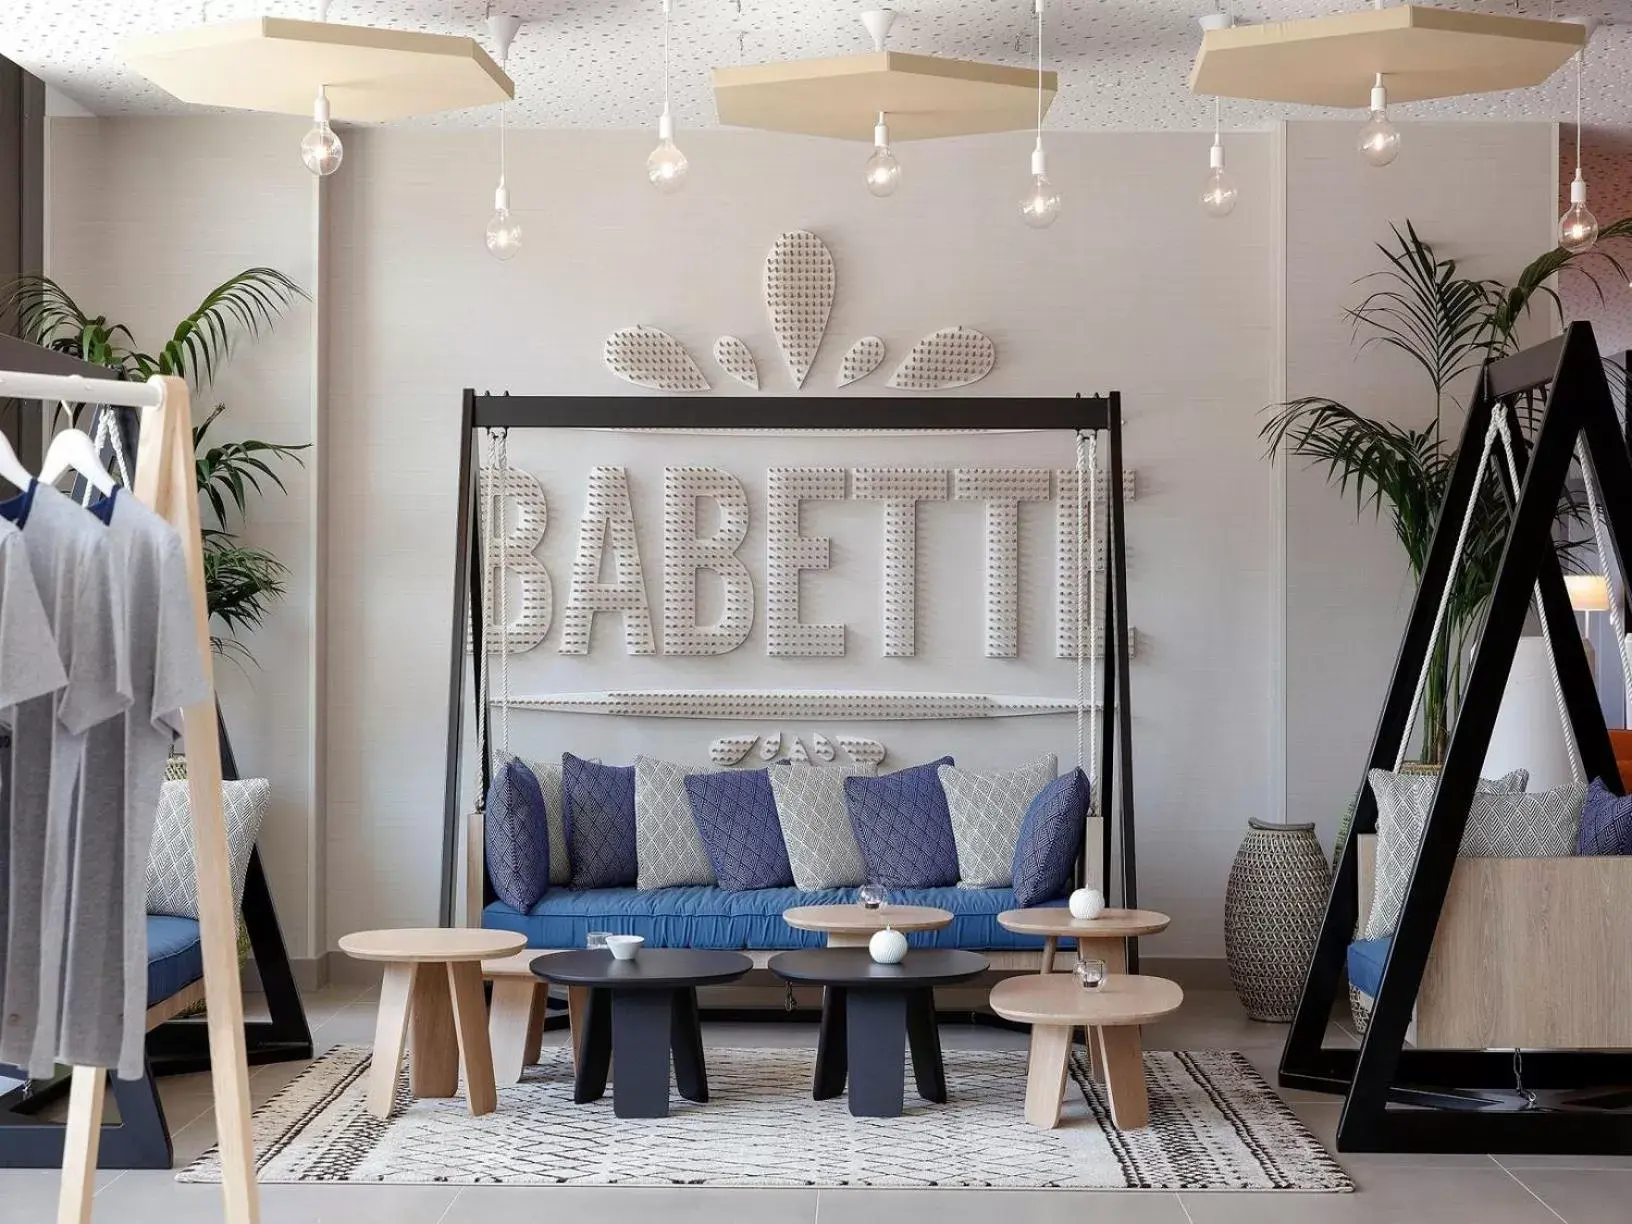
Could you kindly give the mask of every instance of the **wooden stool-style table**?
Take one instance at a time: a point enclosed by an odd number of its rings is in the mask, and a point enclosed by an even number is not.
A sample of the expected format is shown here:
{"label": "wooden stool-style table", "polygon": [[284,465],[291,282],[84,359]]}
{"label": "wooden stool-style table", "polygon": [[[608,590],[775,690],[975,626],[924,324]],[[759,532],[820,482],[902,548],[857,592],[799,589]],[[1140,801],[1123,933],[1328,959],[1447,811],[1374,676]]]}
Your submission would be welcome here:
{"label": "wooden stool-style table", "polygon": [[[526,949],[514,955],[482,962],[482,977],[492,982],[489,1022],[490,1042],[497,1081],[506,1084],[521,1082],[525,1068],[539,1062],[546,1019],[549,983],[533,972],[533,964],[548,951]],[[581,1051],[584,1013],[588,997],[588,987],[566,987],[571,1047],[575,1066]]]}
{"label": "wooden stool-style table", "polygon": [[383,1119],[390,1115],[410,1021],[413,1029],[410,1086],[414,1096],[442,1099],[456,1094],[461,1063],[465,1074],[468,1105],[472,1115],[481,1116],[496,1109],[496,1088],[483,991],[482,960],[513,955],[526,947],[524,935],[469,927],[361,931],[340,938],[340,948],[353,958],[384,963],[368,1099],[369,1111]]}
{"label": "wooden stool-style table", "polygon": [[1139,1026],[1175,1012],[1183,1002],[1183,989],[1166,979],[1145,976],[1112,975],[1096,989],[1084,989],[1073,974],[1037,974],[1006,979],[993,987],[989,1003],[997,1015],[1032,1026],[1026,1099],[1026,1118],[1033,1125],[1050,1129],[1058,1125],[1064,1095],[1073,1030],[1080,1026],[1091,1030],[1100,1049],[1112,1118],[1118,1128],[1125,1130],[1148,1126],[1149,1108],[1143,1069]]}
{"label": "wooden stool-style table", "polygon": [[1051,973],[1059,941],[1063,938],[1075,940],[1079,955],[1105,960],[1108,974],[1126,973],[1125,939],[1161,933],[1172,921],[1167,915],[1151,910],[1106,909],[1095,919],[1075,919],[1064,906],[1028,908],[1001,912],[997,919],[1000,926],[1011,932],[1044,936],[1042,973]]}
{"label": "wooden stool-style table", "polygon": [[884,905],[870,909],[858,903],[839,903],[790,908],[783,913],[784,922],[796,929],[825,933],[827,947],[867,947],[872,935],[889,927],[904,934],[940,930],[951,924],[954,915],[944,909],[922,906]]}

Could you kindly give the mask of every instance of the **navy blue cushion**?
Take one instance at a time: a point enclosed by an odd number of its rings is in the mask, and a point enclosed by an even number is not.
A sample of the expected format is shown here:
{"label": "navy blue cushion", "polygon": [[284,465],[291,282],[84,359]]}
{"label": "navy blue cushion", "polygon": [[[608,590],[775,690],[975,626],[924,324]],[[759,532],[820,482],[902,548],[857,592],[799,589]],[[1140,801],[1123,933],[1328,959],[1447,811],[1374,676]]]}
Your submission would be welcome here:
{"label": "navy blue cushion", "polygon": [[693,817],[720,887],[731,892],[792,886],[794,880],[767,771],[759,769],[688,775],[683,779]]}
{"label": "navy blue cushion", "polygon": [[496,896],[517,909],[527,910],[541,898],[548,887],[550,862],[547,811],[539,780],[521,760],[511,759],[493,774],[486,798],[484,821],[484,851],[488,876]]}
{"label": "navy blue cushion", "polygon": [[199,923],[195,919],[166,915],[148,915],[146,920],[148,948],[147,979],[147,1006],[151,1007],[176,993],[203,976]]}
{"label": "navy blue cushion", "polygon": [[1012,884],[1017,905],[1024,908],[1059,899],[1069,893],[1076,862],[1081,852],[1091,795],[1090,782],[1080,767],[1055,779],[1033,798],[1023,819],[1015,847],[1012,870]]}
{"label": "navy blue cushion", "polygon": [[1355,941],[1349,945],[1347,956],[1348,975],[1350,983],[1362,994],[1375,999],[1392,942],[1391,937]]}
{"label": "navy blue cushion", "polygon": [[870,882],[896,889],[934,888],[956,884],[959,878],[956,845],[945,793],[937,772],[941,765],[954,765],[950,755],[933,762],[876,777],[847,777],[844,784],[847,810]]}
{"label": "navy blue cushion", "polygon": [[1577,855],[1632,855],[1632,797],[1619,797],[1611,793],[1599,779],[1593,779],[1583,807],[1576,850]]}
{"label": "navy blue cushion", "polygon": [[606,766],[565,753],[562,758],[564,804],[575,888],[601,888],[635,884],[637,877],[635,817],[635,766],[619,767]]}
{"label": "navy blue cushion", "polygon": [[[495,901],[485,908],[483,926],[525,934],[530,948],[583,948],[590,930],[641,935],[653,947],[771,950],[823,946],[822,933],[795,930],[781,918],[784,911],[798,906],[855,902],[854,889],[802,890],[787,887],[731,893],[714,886],[682,886],[647,890],[628,888],[585,890],[553,888],[526,914]],[[917,947],[958,947],[981,950],[1037,949],[1042,938],[1005,931],[997,922],[997,914],[1016,907],[1013,890],[948,887],[892,893],[891,903],[932,906],[952,912],[954,921],[941,931],[909,934],[909,943]]]}

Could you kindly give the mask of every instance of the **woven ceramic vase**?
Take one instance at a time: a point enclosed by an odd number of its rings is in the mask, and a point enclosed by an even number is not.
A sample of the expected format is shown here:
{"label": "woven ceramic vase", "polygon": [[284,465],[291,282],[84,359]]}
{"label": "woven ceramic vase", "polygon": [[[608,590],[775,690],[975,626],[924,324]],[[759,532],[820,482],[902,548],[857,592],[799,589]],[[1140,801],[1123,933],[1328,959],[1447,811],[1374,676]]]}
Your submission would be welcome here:
{"label": "woven ceramic vase", "polygon": [[1253,819],[1233,862],[1226,892],[1225,935],[1227,962],[1233,988],[1251,1019],[1284,1023],[1293,1019],[1323,918],[1330,886],[1330,867],[1314,833],[1314,824],[1274,824]]}

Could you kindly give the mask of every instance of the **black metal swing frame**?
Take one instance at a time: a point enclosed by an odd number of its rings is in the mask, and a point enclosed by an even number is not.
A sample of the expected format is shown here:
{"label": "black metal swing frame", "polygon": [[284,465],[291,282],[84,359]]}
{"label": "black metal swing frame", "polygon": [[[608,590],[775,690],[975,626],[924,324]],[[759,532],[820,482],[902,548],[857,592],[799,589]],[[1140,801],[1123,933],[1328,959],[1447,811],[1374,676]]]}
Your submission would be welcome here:
{"label": "black metal swing frame", "polygon": [[[1568,1050],[1524,1051],[1523,1085],[1546,1100],[1507,1108],[1488,1100],[1471,1109],[1465,1094],[1515,1088],[1512,1051],[1405,1049],[1405,1040],[1484,759],[1533,593],[1538,588],[1571,731],[1586,773],[1621,794],[1620,775],[1552,539],[1554,517],[1580,437],[1598,477],[1607,529],[1623,575],[1632,559],[1632,465],[1590,323],[1574,323],[1562,337],[1485,365],[1479,382],[1365,769],[1391,769],[1413,719],[1414,685],[1432,644],[1435,612],[1451,574],[1460,517],[1480,478],[1481,445],[1495,413],[1505,414],[1523,483],[1515,490],[1503,461],[1495,464],[1512,512],[1510,531],[1392,945],[1359,1050],[1326,1048],[1323,1040],[1343,980],[1346,952],[1357,920],[1358,837],[1376,830],[1376,803],[1364,775],[1316,948],[1280,1064],[1280,1085],[1345,1096],[1336,1142],[1343,1151],[1632,1153],[1632,1113],[1569,1101],[1569,1091],[1632,1084],[1632,1051]],[[1546,402],[1532,445],[1526,445],[1517,406]]]}
{"label": "black metal swing frame", "polygon": [[[1103,434],[1108,443],[1107,575],[1102,613],[1107,635],[1102,693],[1102,731],[1099,745],[1102,829],[1101,877],[1123,906],[1137,907],[1137,895],[1129,667],[1131,654],[1127,607],[1124,466],[1120,393],[1086,397],[799,397],[800,412],[814,433],[853,431],[1054,431]],[[465,685],[470,670],[473,691],[480,691],[482,653],[466,651],[466,625],[484,623],[477,509],[479,474],[476,432],[490,429],[743,430],[783,428],[771,401],[742,398],[688,398],[651,396],[514,396],[465,390],[461,408],[458,511],[451,646],[440,915],[443,926],[455,922],[457,860],[463,799],[460,770],[465,730]],[[1137,940],[1129,940],[1129,972],[1138,971]],[[490,760],[478,762],[483,794],[490,780]],[[491,881],[484,872],[484,905],[493,899]]]}

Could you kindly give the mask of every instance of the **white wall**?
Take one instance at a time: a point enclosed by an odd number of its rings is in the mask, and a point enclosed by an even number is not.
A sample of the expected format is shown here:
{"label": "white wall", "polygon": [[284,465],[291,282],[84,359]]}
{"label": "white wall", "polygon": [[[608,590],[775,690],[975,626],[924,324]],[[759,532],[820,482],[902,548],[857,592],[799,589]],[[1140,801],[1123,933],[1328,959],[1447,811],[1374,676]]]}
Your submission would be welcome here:
{"label": "white wall", "polygon": [[[1153,955],[1218,956],[1227,868],[1247,817],[1281,810],[1283,781],[1300,818],[1352,782],[1384,675],[1366,651],[1391,653],[1401,584],[1389,550],[1352,525],[1337,498],[1295,476],[1286,507],[1257,437],[1263,406],[1288,390],[1389,388],[1387,363],[1354,364],[1340,310],[1388,217],[1428,217],[1500,272],[1529,257],[1553,192],[1550,128],[1413,126],[1398,166],[1361,176],[1347,125],[1292,124],[1287,131],[1228,137],[1242,204],[1226,222],[1205,218],[1196,202],[1207,138],[1188,134],[1058,134],[1050,162],[1068,205],[1054,230],[1033,234],[1013,214],[1029,141],[1018,135],[904,148],[907,180],[897,198],[875,202],[861,190],[857,147],[744,133],[689,134],[692,183],[673,199],[652,193],[641,177],[645,133],[523,132],[512,137],[511,185],[528,237],[519,259],[501,266],[480,246],[497,153],[492,135],[378,129],[348,133],[346,166],[327,186],[324,322],[328,585],[317,626],[327,732],[315,731],[263,641],[256,714],[230,715],[269,750],[287,733],[323,739],[327,804],[304,817],[317,840],[309,862],[282,851],[272,864],[279,906],[328,913],[306,946],[320,951],[348,929],[436,919],[459,392],[462,388],[615,395],[627,390],[600,367],[601,340],[612,328],[643,321],[672,331],[702,362],[721,333],[748,340],[774,393],[788,392],[758,293],[759,268],[776,233],[801,226],[824,236],[838,265],[838,297],[809,393],[824,391],[847,341],[876,332],[896,355],[934,327],[965,322],[998,342],[999,367],[975,395],[1122,391],[1141,494],[1130,515],[1131,618],[1142,630],[1134,693],[1141,899],[1176,917]],[[315,234],[311,184],[292,157],[289,125],[218,119],[142,121],[143,139],[98,139],[71,121],[55,124],[54,208],[87,233],[175,234],[148,254],[79,251],[64,231],[53,238],[54,267],[157,318],[177,313],[166,298],[143,304],[149,270],[266,262],[311,278]],[[974,764],[998,763],[1038,743],[1069,754],[1069,717],[888,731],[897,762],[944,745]],[[517,746],[627,754],[637,733],[599,719],[517,715]],[[271,210],[160,200],[158,147],[187,150],[191,179],[227,181]],[[649,441],[598,436],[583,458],[625,463],[650,493],[657,461]],[[241,365],[266,360],[311,382],[311,338],[293,323]],[[582,488],[565,480],[545,548],[561,599],[567,578],[551,552],[570,546]],[[917,662],[914,687],[966,690],[955,663],[968,654]],[[729,442],[716,460],[750,479],[768,463],[757,442]],[[1010,440],[984,462],[1029,462],[1048,439]],[[1357,627],[1348,640],[1319,635],[1334,601]],[[658,733],[700,748],[714,731],[699,724]],[[241,400],[238,428],[271,436],[274,417],[251,416]],[[1326,567],[1327,556],[1373,558],[1378,564]],[[1051,574],[1036,578],[1046,627]],[[1069,665],[1055,660],[1060,694],[1071,692]],[[811,669],[809,686],[853,684]],[[314,504],[308,489],[285,504],[291,514]],[[766,670],[751,641],[740,666]],[[793,397],[775,419],[801,422]],[[1354,671],[1371,689],[1333,682]],[[298,590],[289,617],[313,605]]]}
{"label": "white wall", "polygon": [[[1361,412],[1420,427],[1433,419],[1433,399],[1425,377],[1403,354],[1379,345],[1360,351],[1343,310],[1356,306],[1373,286],[1356,283],[1384,264],[1375,244],[1393,240],[1386,223],[1410,220],[1440,256],[1456,259],[1463,275],[1508,278],[1552,245],[1555,132],[1551,125],[1442,124],[1412,126],[1397,162],[1380,172],[1354,155],[1352,133],[1342,125],[1292,124],[1287,131],[1286,312],[1286,396],[1329,396]],[[1414,590],[1404,555],[1388,521],[1367,508],[1356,521],[1354,499],[1328,487],[1326,473],[1294,460],[1286,472],[1287,819],[1316,821],[1326,845],[1359,783]],[[1453,439],[1461,430],[1461,407],[1451,403],[1444,419]],[[1463,404],[1472,385],[1456,388]]]}

